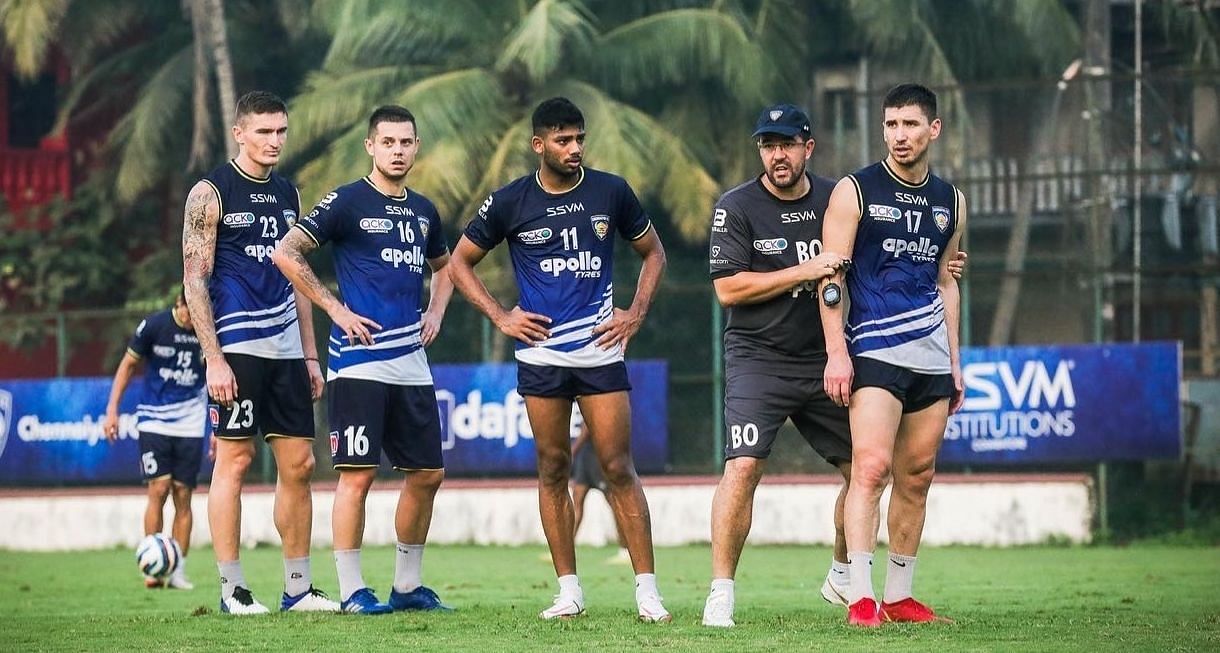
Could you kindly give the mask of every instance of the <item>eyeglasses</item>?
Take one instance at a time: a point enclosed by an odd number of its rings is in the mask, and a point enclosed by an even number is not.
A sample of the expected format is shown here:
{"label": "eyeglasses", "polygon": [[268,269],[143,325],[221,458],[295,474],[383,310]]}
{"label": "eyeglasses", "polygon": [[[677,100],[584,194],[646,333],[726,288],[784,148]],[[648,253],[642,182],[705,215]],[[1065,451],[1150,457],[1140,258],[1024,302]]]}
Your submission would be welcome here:
{"label": "eyeglasses", "polygon": [[760,151],[764,154],[770,155],[780,150],[790,153],[805,148],[805,141],[759,141],[757,145]]}

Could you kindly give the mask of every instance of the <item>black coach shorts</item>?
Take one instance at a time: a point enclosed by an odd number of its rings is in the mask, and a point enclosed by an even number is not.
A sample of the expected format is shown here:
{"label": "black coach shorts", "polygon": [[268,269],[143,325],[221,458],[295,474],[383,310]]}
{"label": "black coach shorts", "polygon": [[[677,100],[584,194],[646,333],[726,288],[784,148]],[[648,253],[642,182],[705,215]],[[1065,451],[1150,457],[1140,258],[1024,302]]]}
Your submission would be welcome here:
{"label": "black coach shorts", "polygon": [[631,390],[624,361],[610,364],[591,368],[578,368],[531,364],[518,362],[518,393],[523,396],[558,397],[573,399],[580,396]]}
{"label": "black coach shorts", "polygon": [[743,456],[767,459],[779,429],[787,418],[791,418],[802,436],[822,458],[835,465],[851,460],[851,440],[847,409],[834,404],[825,393],[822,378],[783,377],[751,372],[730,374],[727,379],[724,407],[726,432],[725,459]]}
{"label": "black coach shorts", "polygon": [[311,390],[308,372],[304,359],[270,359],[242,354],[225,354],[225,359],[231,367],[238,386],[237,398],[227,407],[215,403],[209,404],[209,415],[216,437],[224,439],[245,439],[261,433],[266,440],[271,435],[313,439],[314,425]]}
{"label": "black coach shorts", "polygon": [[202,460],[204,437],[176,437],[157,433],[140,431],[138,441],[141,456],[140,460],[143,480],[147,482],[160,478],[168,477],[192,489],[196,487]]}
{"label": "black coach shorts", "polygon": [[407,386],[360,379],[338,378],[328,383],[328,400],[330,427],[330,444],[333,464],[336,469],[378,467],[382,450],[394,468],[403,471],[443,469],[440,417],[434,386]]}
{"label": "black coach shorts", "polygon": [[864,357],[853,357],[854,376],[852,386],[853,391],[863,387],[877,387],[887,390],[902,403],[902,413],[914,413],[930,406],[939,400],[952,397],[955,392],[952,374],[921,374],[886,362]]}

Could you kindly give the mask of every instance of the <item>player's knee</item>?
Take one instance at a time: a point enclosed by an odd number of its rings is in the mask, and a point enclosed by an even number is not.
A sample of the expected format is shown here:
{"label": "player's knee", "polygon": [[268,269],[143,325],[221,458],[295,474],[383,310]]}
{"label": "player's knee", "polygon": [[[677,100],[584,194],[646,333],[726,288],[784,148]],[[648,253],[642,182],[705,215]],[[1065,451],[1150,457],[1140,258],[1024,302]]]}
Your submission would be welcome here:
{"label": "player's knee", "polygon": [[315,467],[315,458],[311,450],[305,450],[302,454],[279,461],[279,476],[286,481],[296,483],[307,483],[312,477]]}
{"label": "player's knee", "polygon": [[889,457],[881,454],[870,454],[866,452],[856,452],[853,458],[850,480],[850,485],[871,489],[883,488],[888,481],[891,471],[891,461]]}
{"label": "player's knee", "polygon": [[172,497],[175,509],[179,511],[189,509],[192,495],[192,489],[184,484],[176,482],[172,484]]}
{"label": "player's knee", "polygon": [[437,492],[443,481],[444,477],[444,469],[436,470],[423,470],[407,472],[406,482],[410,488],[416,491],[433,494]]}
{"label": "player's knee", "polygon": [[637,476],[634,465],[629,455],[624,454],[612,457],[602,463],[603,475],[608,485],[616,487],[629,486],[635,484]]}
{"label": "player's knee", "polygon": [[735,487],[744,487],[751,488],[756,486],[760,482],[765,464],[765,459],[744,456],[740,456],[726,460],[722,481],[728,485]]}
{"label": "player's knee", "polygon": [[572,461],[570,453],[560,451],[543,451],[539,450],[537,456],[537,465],[539,481],[544,485],[561,485],[566,488],[570,475]]}
{"label": "player's knee", "polygon": [[903,470],[895,475],[895,488],[905,492],[926,496],[935,475],[935,457],[915,461],[905,466]]}
{"label": "player's knee", "polygon": [[359,470],[344,470],[340,471],[338,485],[340,491],[345,492],[358,494],[361,496],[366,496],[375,479],[376,473],[376,469],[372,469],[366,470],[363,469]]}
{"label": "player's knee", "polygon": [[149,500],[159,505],[163,505],[170,494],[170,480],[166,478],[154,480],[149,482],[148,487]]}
{"label": "player's knee", "polygon": [[223,455],[219,457],[214,472],[214,476],[219,476],[239,481],[243,478],[253,462],[255,449],[251,446],[226,450]]}

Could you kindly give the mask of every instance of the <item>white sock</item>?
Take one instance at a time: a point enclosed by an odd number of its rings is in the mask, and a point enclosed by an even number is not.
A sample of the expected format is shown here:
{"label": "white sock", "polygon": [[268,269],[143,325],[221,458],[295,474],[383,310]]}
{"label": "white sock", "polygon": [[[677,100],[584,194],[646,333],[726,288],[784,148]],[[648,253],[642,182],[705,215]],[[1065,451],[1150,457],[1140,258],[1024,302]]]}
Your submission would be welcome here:
{"label": "white sock", "polygon": [[635,592],[637,598],[643,596],[650,594],[659,594],[656,583],[656,577],[655,573],[643,573],[635,575],[635,583],[636,587]]}
{"label": "white sock", "polygon": [[400,593],[406,593],[412,591],[422,585],[422,560],[425,544],[405,544],[397,541],[395,563],[395,570],[393,586],[394,590]]}
{"label": "white sock", "polygon": [[246,583],[240,561],[235,560],[227,562],[219,562],[218,567],[220,579],[221,596],[222,600],[226,600],[232,597],[234,588],[239,587],[246,587]]}
{"label": "white sock", "polygon": [[828,578],[833,586],[842,590],[850,585],[850,568],[848,563],[844,562],[840,562],[832,558],[832,563],[828,574]]}
{"label": "white sock", "polygon": [[717,578],[712,580],[710,588],[712,593],[721,592],[727,592],[731,598],[734,594],[735,583],[734,579],[728,578]]}
{"label": "white sock", "polygon": [[285,594],[292,597],[298,596],[308,591],[312,584],[310,561],[310,556],[299,558],[283,560],[285,585]]}
{"label": "white sock", "polygon": [[341,601],[346,601],[357,591],[366,586],[362,577],[360,556],[361,558],[361,549],[334,551],[334,554],[338,575]]}
{"label": "white sock", "polygon": [[848,600],[850,606],[862,599],[875,599],[871,577],[873,557],[873,553],[859,552],[848,552],[850,581],[848,591]]}
{"label": "white sock", "polygon": [[182,556],[179,561],[179,563],[172,575],[175,578],[181,580],[185,580],[185,569],[187,560],[186,556]]}
{"label": "white sock", "polygon": [[889,555],[883,600],[887,603],[894,603],[912,597],[912,586],[916,560],[916,556],[905,556],[892,553]]}
{"label": "white sock", "polygon": [[558,582],[560,590],[560,594],[567,595],[583,596],[583,592],[580,586],[578,577],[575,573],[558,577]]}

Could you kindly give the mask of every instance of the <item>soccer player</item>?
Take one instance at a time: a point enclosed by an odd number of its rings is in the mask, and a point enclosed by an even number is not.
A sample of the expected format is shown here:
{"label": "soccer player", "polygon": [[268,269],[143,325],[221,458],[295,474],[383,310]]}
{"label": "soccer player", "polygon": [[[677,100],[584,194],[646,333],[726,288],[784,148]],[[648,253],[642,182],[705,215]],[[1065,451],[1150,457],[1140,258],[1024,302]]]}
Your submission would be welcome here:
{"label": "soccer player", "polygon": [[[640,619],[651,623],[671,620],[656,587],[649,509],[630,454],[629,384],[623,357],[627,344],[638,331],[652,301],[666,262],[663,246],[633,191],[623,178],[582,165],[585,132],[582,112],[565,97],[542,101],[533,113],[531,147],[540,159],[539,169],[492,193],[469,224],[455,250],[450,269],[456,287],[506,335],[517,340],[518,390],[524,398],[537,449],[540,514],[560,588],[554,603],[539,615],[544,619],[576,616],[584,612],[585,600],[576,572],[572,501],[568,488],[571,460],[569,423],[573,400],[579,403],[607,482],[607,496],[630,553],[636,577],[636,602]],[[498,304],[472,269],[489,251],[507,238],[521,302],[509,310]],[[613,246],[616,233],[629,241],[643,261],[633,302],[627,310],[614,308],[612,280]]]}
{"label": "soccer player", "polygon": [[210,417],[217,440],[216,461],[209,493],[209,521],[220,578],[222,613],[257,614],[269,612],[252,594],[245,581],[238,553],[243,478],[256,452],[252,438],[261,432],[274,456],[278,473],[273,517],[283,543],[285,589],[280,610],[336,612],[340,606],[312,586],[309,553],[312,522],[311,478],[314,468],[312,402],[321,396],[323,384],[313,335],[311,305],[271,262],[272,251],[299,215],[299,195],[295,186],[274,172],[287,137],[287,110],[282,100],[270,93],[255,90],[239,99],[232,134],[239,146],[239,156],[209,173],[192,188],[186,201],[183,243],[185,293],[205,361]]}
{"label": "soccer player", "polygon": [[[832,194],[826,216],[825,247],[854,260],[846,281],[850,304],[846,328],[842,321],[842,302],[822,302],[822,323],[829,357],[824,380],[827,394],[839,405],[849,406],[853,451],[851,479],[845,502],[845,528],[850,569],[848,622],[857,626],[876,627],[883,621],[926,622],[938,620],[933,610],[912,597],[912,582],[926,510],[926,499],[949,414],[959,408],[964,397],[958,345],[959,297],[957,282],[947,266],[957,255],[966,221],[965,197],[952,185],[929,172],[928,150],[941,131],[935,94],[921,85],[903,84],[892,89],[884,99],[883,133],[888,157],[839,181]],[[876,544],[880,496],[891,476],[893,484],[888,515],[889,561],[882,603],[878,607],[871,582],[871,564]],[[837,272],[833,282],[841,282],[843,275]]]}
{"label": "soccer player", "polygon": [[[370,115],[364,147],[373,160],[370,175],[330,192],[278,245],[273,260],[299,290],[324,309],[333,319],[328,356],[328,384],[331,454],[339,479],[334,500],[332,527],[342,609],[348,613],[381,614],[397,610],[450,610],[421,580],[422,559],[435,496],[444,476],[439,411],[425,349],[437,336],[453,287],[445,268],[450,257],[437,210],[430,200],[407,187],[407,176],[415,162],[420,143],[413,114],[401,106],[381,106]],[[361,549],[365,520],[365,500],[377,473],[382,451],[404,478],[395,515],[397,549],[394,579],[388,604],[381,603],[361,577]],[[332,245],[342,302],[321,283],[303,255],[329,241]],[[425,260],[431,271],[430,300],[421,314]]]}
{"label": "soccer player", "polygon": [[103,423],[103,432],[110,443],[116,442],[118,432],[119,403],[138,367],[144,361],[144,385],[136,413],[143,478],[148,488],[148,501],[144,516],[144,535],[159,533],[163,530],[163,510],[168,497],[173,497],[174,515],[171,532],[183,551],[179,565],[167,580],[145,577],[145,586],[151,588],[166,586],[176,589],[194,589],[184,573],[193,525],[191,499],[201,465],[206,409],[202,356],[184,296],[180,291],[173,307],[148,316],[139,323],[115,374]]}
{"label": "soccer player", "polygon": [[845,479],[833,511],[836,536],[832,563],[820,592],[826,601],[845,606],[848,577],[846,546],[843,531],[843,502],[851,470],[851,442],[847,410],[834,404],[823,390],[822,376],[827,358],[817,299],[817,282],[844,265],[842,256],[822,250],[822,222],[835,181],[808,173],[806,168],[815,148],[809,116],[792,104],[780,104],[761,111],[752,136],[757,144],[764,173],[724,193],[714,209],[710,237],[710,270],[719,302],[729,310],[724,337],[726,362],[725,420],[730,436],[725,448],[726,466],[714,498],[712,521],[713,578],[702,621],[707,626],[732,627],[735,602],[734,576],[752,521],[753,497],[780,427],[790,417],[803,437],[820,456],[837,467]]}

